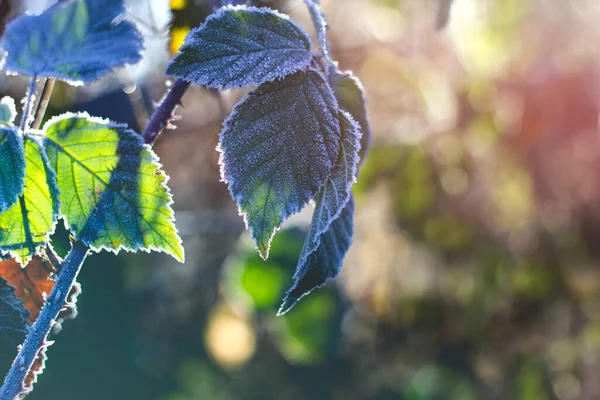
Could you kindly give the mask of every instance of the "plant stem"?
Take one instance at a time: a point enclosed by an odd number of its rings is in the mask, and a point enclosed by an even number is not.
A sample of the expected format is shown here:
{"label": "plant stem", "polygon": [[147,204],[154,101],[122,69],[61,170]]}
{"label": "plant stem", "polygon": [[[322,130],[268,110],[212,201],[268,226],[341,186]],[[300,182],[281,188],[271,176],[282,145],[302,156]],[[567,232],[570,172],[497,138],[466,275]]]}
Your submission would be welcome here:
{"label": "plant stem", "polygon": [[35,113],[35,117],[32,126],[33,129],[39,129],[40,126],[43,119],[54,87],[55,79],[53,78],[46,78],[42,91],[42,94]]}
{"label": "plant stem", "polygon": [[327,37],[327,25],[325,17],[320,8],[313,0],[304,0],[304,2],[307,7],[314,27],[317,35],[317,41],[323,57],[328,61],[330,61],[329,54],[329,43]]}
{"label": "plant stem", "polygon": [[178,78],[171,86],[169,91],[162,100],[160,104],[152,116],[146,127],[142,133],[142,136],[146,144],[153,144],[157,139],[162,131],[169,123],[175,110],[180,103],[182,97],[189,87],[190,83]]}
{"label": "plant stem", "polygon": [[38,353],[45,342],[46,338],[60,311],[64,305],[87,254],[88,248],[79,241],[73,243],[72,249],[65,259],[50,295],[47,299],[46,303],[29,332],[0,389],[0,399],[11,400],[24,391],[24,381]]}
{"label": "plant stem", "polygon": [[34,95],[36,91],[36,83],[37,79],[34,75],[30,80],[27,91],[25,103],[22,112],[20,127],[21,132],[24,134],[27,126],[31,111],[31,107],[33,103],[35,97]]}

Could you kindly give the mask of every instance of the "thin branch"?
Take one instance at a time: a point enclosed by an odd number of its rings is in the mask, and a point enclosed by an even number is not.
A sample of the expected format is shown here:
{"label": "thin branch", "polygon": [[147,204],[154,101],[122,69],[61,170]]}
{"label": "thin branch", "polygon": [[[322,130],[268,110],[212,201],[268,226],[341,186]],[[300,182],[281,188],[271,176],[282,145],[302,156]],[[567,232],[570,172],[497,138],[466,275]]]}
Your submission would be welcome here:
{"label": "thin branch", "polygon": [[55,82],[55,78],[46,78],[42,91],[42,94],[38,103],[37,108],[35,114],[35,118],[31,128],[35,129],[39,129],[40,126],[43,119],[51,97]]}
{"label": "thin branch", "polygon": [[22,112],[20,127],[21,132],[24,134],[26,129],[28,128],[28,124],[30,116],[32,105],[35,98],[37,78],[34,75],[29,82],[28,88]]}
{"label": "thin branch", "polygon": [[146,144],[154,144],[158,138],[163,129],[168,126],[178,105],[181,104],[181,99],[191,84],[181,79],[177,79],[172,85],[169,91],[162,100],[146,127],[142,133],[142,136]]}
{"label": "thin branch", "polygon": [[313,0],[304,0],[304,2],[307,7],[314,27],[316,31],[317,39],[321,52],[325,59],[329,61],[329,48],[330,46],[327,37],[327,23],[324,15],[322,11],[319,6],[315,4]]}
{"label": "thin branch", "polygon": [[133,111],[133,116],[138,127],[140,128],[146,125],[149,117],[147,107],[145,106],[144,95],[140,87],[136,84],[127,71],[124,71],[119,77],[122,89],[127,96]]}
{"label": "thin branch", "polygon": [[88,248],[80,242],[74,242],[71,250],[65,259],[62,268],[58,274],[55,284],[38,317],[29,332],[0,389],[0,399],[13,399],[25,391],[24,380],[28,374],[40,350],[46,342],[46,338],[60,311],[63,307],[84,261],[87,255]]}

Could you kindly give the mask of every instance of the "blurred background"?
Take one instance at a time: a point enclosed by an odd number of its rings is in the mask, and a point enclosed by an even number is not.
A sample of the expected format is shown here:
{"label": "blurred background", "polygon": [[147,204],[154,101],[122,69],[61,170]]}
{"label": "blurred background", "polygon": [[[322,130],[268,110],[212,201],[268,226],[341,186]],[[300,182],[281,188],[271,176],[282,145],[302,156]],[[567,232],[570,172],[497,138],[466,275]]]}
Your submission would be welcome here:
{"label": "blurred background", "polygon": [[[235,90],[218,94],[194,87],[184,97],[176,130],[166,131],[155,149],[171,179],[178,224],[186,249],[185,265],[158,254],[100,254],[89,257],[79,279],[84,289],[78,300],[79,317],[67,322],[48,353],[48,367],[29,398],[75,400],[317,399],[414,400],[591,400],[600,399],[600,27],[600,3],[596,0],[455,0],[449,16],[444,11],[449,0],[321,0],[329,22],[333,54],[342,69],[350,69],[365,83],[374,141],[354,191],[357,199],[354,242],[339,278],[305,298],[287,316],[276,318],[276,309],[290,283],[310,220],[311,208],[290,220],[276,237],[268,262],[259,259],[224,184],[220,182],[215,147],[223,119],[243,93]],[[163,68],[189,29],[201,23],[218,1],[182,0],[127,0],[129,13],[147,39],[143,63],[123,69],[89,87],[75,88],[56,83],[47,117],[69,110],[83,110],[142,129],[153,106],[168,88]],[[302,0],[258,1],[288,14],[313,33]],[[44,0],[2,0],[0,21],[26,10],[41,11],[51,2]],[[0,372],[7,370],[23,336],[0,335]],[[1,76],[0,93],[22,98],[26,83],[19,78]],[[62,255],[68,245],[64,228],[56,234]]]}

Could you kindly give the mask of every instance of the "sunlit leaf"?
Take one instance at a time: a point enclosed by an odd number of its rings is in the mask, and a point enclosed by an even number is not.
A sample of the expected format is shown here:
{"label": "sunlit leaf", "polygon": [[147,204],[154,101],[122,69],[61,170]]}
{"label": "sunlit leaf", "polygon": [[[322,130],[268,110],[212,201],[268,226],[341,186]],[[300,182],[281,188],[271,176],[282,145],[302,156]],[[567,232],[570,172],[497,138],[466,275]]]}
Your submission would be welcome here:
{"label": "sunlit leaf", "polygon": [[[23,194],[25,171],[25,156],[22,138],[20,138],[15,128],[0,125],[0,212],[5,211],[16,202],[19,196]],[[0,112],[2,107],[0,103]]]}
{"label": "sunlit leaf", "polygon": [[287,217],[299,211],[314,196],[325,181],[338,157],[340,145],[340,131],[336,101],[324,78],[317,70],[298,72],[284,79],[261,85],[239,103],[225,123],[220,142],[222,176],[245,219],[248,228],[263,258],[267,258],[272,237],[276,230]]}
{"label": "sunlit leaf", "polygon": [[190,32],[179,52],[167,69],[167,73],[194,83],[212,88],[232,88],[258,84],[286,76],[308,65],[312,59],[310,51],[310,40],[300,27],[286,16],[269,9],[241,6],[228,6],[209,16],[204,24]]}
{"label": "sunlit leaf", "polygon": [[320,235],[318,248],[305,258],[301,256],[302,263],[298,265],[294,278],[294,285],[287,293],[279,310],[278,315],[286,314],[296,303],[299,299],[308,294],[313,290],[323,285],[328,279],[332,279],[336,277],[340,271],[346,253],[350,247],[353,231],[354,198],[350,196],[350,199],[341,213],[330,225],[328,230]]}
{"label": "sunlit leaf", "polygon": [[144,144],[140,136],[125,126],[105,120],[90,117],[86,114],[66,114],[49,121],[44,128],[46,135],[44,142],[51,164],[57,174],[64,214],[67,224],[76,237],[95,250],[106,249],[117,252],[121,249],[132,251],[141,250],[156,250],[168,253],[179,260],[183,261],[183,249],[174,222],[171,193],[165,184],[168,178],[160,168],[157,157],[148,145]]}
{"label": "sunlit leaf", "polygon": [[24,144],[26,165],[25,170],[25,181],[23,195],[7,210],[0,214],[0,250],[11,253],[21,264],[26,264],[31,258],[48,240],[49,235],[54,231],[55,223],[60,209],[59,192],[54,172],[49,168],[48,161],[39,142],[31,137],[27,137]]}
{"label": "sunlit leaf", "polygon": [[370,148],[372,136],[366,105],[366,101],[364,93],[364,89],[359,79],[349,71],[343,72],[339,71],[336,66],[332,66],[328,77],[330,85],[333,89],[340,108],[348,112],[359,125],[362,134],[361,143],[361,147],[359,155],[362,164]]}
{"label": "sunlit leaf", "polygon": [[41,14],[36,16],[24,15],[16,18],[9,23],[0,45],[7,53],[5,70],[22,74],[57,78],[76,84],[87,83],[99,78],[113,69],[128,63],[136,63],[141,59],[142,38],[132,23],[123,19],[124,7],[121,0],[80,0],[68,2],[59,2]]}
{"label": "sunlit leaf", "polygon": [[22,268],[21,264],[14,260],[8,260],[0,261],[0,277],[7,281],[15,290],[16,297],[20,299],[25,307],[29,312],[28,323],[32,325],[45,303],[45,296],[49,295],[54,285],[54,280],[49,279],[55,271],[53,266],[47,261],[39,257],[34,257],[26,266]]}
{"label": "sunlit leaf", "polygon": [[14,99],[8,96],[4,96],[0,101],[0,124],[4,123],[5,124],[12,124],[14,121],[17,114],[15,103]]}

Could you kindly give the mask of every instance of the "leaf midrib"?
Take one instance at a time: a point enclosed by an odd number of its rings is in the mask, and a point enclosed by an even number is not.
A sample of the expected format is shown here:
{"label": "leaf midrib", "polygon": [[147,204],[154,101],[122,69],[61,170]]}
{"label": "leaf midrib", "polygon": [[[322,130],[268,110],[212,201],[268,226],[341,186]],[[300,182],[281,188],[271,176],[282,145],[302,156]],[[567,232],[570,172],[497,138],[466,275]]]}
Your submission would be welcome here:
{"label": "leaf midrib", "polygon": [[[178,252],[166,237],[154,227],[155,226],[144,218],[143,214],[140,213],[139,208],[120,192],[110,187],[101,177],[75,157],[73,154],[68,151],[52,138],[50,136],[46,136],[46,138],[56,149],[64,154],[101,182],[105,186],[107,190],[111,190],[116,193],[127,203],[131,205],[141,219],[159,236],[163,239],[166,244],[170,247],[173,252],[173,254],[177,254]],[[94,208],[98,207],[97,203]],[[86,223],[87,226],[87,220]]]}

